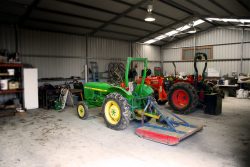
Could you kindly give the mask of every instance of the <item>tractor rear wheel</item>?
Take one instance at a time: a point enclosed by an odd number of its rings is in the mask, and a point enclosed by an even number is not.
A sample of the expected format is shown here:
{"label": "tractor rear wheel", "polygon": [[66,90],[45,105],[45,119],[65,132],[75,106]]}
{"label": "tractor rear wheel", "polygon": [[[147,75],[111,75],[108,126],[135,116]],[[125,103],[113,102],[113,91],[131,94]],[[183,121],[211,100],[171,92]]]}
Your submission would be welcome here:
{"label": "tractor rear wheel", "polygon": [[79,118],[85,120],[83,119],[87,119],[89,114],[88,108],[86,104],[83,102],[79,102],[77,108],[77,113]]}
{"label": "tractor rear wheel", "polygon": [[175,84],[170,88],[168,96],[169,105],[174,109],[174,112],[182,114],[187,114],[194,110],[198,104],[199,97],[195,89],[191,84],[183,82],[180,82]]}
{"label": "tractor rear wheel", "polygon": [[129,105],[126,99],[121,95],[117,93],[111,93],[107,95],[102,107],[102,110],[105,122],[108,128],[110,128],[116,130],[122,130],[127,128],[129,124],[130,116],[131,116],[130,109]]}

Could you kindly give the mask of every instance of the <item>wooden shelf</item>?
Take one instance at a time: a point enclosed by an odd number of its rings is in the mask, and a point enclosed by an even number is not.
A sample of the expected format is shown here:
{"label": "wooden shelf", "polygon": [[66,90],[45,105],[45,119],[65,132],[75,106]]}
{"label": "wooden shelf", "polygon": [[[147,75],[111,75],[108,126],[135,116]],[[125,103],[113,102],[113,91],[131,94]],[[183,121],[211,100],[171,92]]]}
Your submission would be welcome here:
{"label": "wooden shelf", "polygon": [[0,77],[6,77],[10,76],[9,73],[0,73]]}
{"label": "wooden shelf", "polygon": [[18,68],[23,67],[23,64],[19,63],[0,63],[0,67],[14,68]]}
{"label": "wooden shelf", "polygon": [[0,90],[0,94],[7,94],[18,93],[23,92],[23,89],[14,89],[12,90]]}

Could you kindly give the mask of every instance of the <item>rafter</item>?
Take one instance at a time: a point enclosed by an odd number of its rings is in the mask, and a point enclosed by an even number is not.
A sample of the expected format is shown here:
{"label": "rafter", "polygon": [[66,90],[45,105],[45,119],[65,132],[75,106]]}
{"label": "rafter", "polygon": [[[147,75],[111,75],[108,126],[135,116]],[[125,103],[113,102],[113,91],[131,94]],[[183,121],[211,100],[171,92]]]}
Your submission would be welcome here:
{"label": "rafter", "polygon": [[107,22],[100,26],[89,34],[93,35],[104,28],[113,23],[119,19],[125,16],[129,13],[136,9],[147,2],[149,0],[142,0],[140,1],[134,5],[128,8],[128,9],[121,13],[117,15],[113,18]]}
{"label": "rafter", "polygon": [[187,16],[189,17],[186,17],[183,19],[177,22],[171,24],[167,26],[163,27],[162,28],[158,30],[148,34],[145,36],[139,38],[134,41],[139,41],[145,38],[148,38],[150,36],[160,32],[166,29],[171,28],[171,27],[180,23],[185,20],[187,20],[193,18],[192,16]]}
{"label": "rafter", "polygon": [[250,7],[248,5],[247,7],[247,3],[246,5],[242,0],[237,0],[238,3],[250,13]]}
{"label": "rafter", "polygon": [[230,15],[235,15],[233,13],[220,4],[214,0],[208,0],[216,6],[220,8]]}
{"label": "rafter", "polygon": [[[51,24],[63,26],[65,26],[77,28],[89,29],[90,31],[94,29],[94,27],[80,25],[68,23],[63,22],[59,21],[43,19],[34,18],[30,18],[29,20],[39,22]],[[110,30],[105,30],[107,29],[101,31],[106,32],[107,32],[119,34],[130,36],[135,37],[140,37],[137,35],[128,33],[116,31]]]}
{"label": "rafter", "polygon": [[[85,19],[98,22],[105,23],[107,22],[105,21],[97,18],[93,18],[80,15],[76,14],[69,13],[67,12],[57,11],[49,9],[42,8],[38,7],[40,8],[35,8],[40,11],[49,13],[53,14],[57,14],[59,15],[72,17],[81,19]],[[134,29],[146,32],[151,32],[150,30],[146,29],[133,26],[126,25],[117,23],[113,23],[111,24],[115,25],[128,28]]]}
{"label": "rafter", "polygon": [[188,8],[186,8],[186,7],[175,2],[171,0],[161,0],[162,2],[167,4],[175,8],[181,10],[179,11],[186,12],[188,14],[203,20],[204,21],[214,26],[218,26],[218,24],[212,22],[205,19],[204,20],[204,16],[203,16],[199,13],[197,11],[193,11]]}
{"label": "rafter", "polygon": [[[181,38],[174,40],[170,42],[168,42],[160,46],[165,46],[171,44],[182,40],[194,35],[194,34],[190,34],[188,35],[187,35]],[[211,26],[207,28],[196,33],[195,34],[196,35],[197,35],[203,32],[216,28],[215,26]]]}
{"label": "rafter", "polygon": [[31,14],[31,13],[36,6],[42,1],[40,0],[33,0],[31,4],[28,6],[26,11],[25,12],[20,18],[18,22],[18,24],[22,24],[28,19]]}
{"label": "rafter", "polygon": [[[101,8],[95,7],[88,5],[77,2],[70,1],[66,0],[56,0],[56,1],[64,3],[73,5],[78,7],[87,8],[93,10],[102,12],[107,13],[114,15],[118,15],[119,13],[108,10],[103,9]],[[125,16],[124,17],[134,20],[145,23],[145,21],[144,20],[133,17],[127,15]],[[160,27],[163,27],[164,25],[156,23],[147,23],[153,25]]]}

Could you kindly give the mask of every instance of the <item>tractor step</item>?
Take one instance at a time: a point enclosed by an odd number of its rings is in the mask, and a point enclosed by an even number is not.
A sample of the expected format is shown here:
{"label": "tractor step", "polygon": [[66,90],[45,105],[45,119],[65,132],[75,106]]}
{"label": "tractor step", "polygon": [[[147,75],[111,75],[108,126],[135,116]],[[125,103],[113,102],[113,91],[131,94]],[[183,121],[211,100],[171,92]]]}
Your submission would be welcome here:
{"label": "tractor step", "polygon": [[181,124],[175,127],[176,132],[172,130],[167,127],[163,127],[155,125],[149,124],[144,124],[144,126],[137,128],[135,132],[138,136],[146,139],[164,144],[171,145],[175,145],[186,138],[199,131],[203,128],[203,126],[199,126],[189,125],[190,126],[185,125],[181,125]]}

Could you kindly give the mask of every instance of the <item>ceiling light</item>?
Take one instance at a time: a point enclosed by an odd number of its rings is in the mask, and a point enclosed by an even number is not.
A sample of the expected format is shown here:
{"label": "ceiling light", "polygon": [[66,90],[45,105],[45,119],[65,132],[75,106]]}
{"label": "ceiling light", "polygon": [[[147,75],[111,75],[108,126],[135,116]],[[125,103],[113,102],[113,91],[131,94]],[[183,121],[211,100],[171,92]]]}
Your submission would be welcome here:
{"label": "ceiling light", "polygon": [[205,22],[204,20],[199,19],[193,22],[193,26],[196,26]]}
{"label": "ceiling light", "polygon": [[186,32],[192,34],[193,34],[197,32],[196,30],[192,30],[190,31]]}
{"label": "ceiling light", "polygon": [[[187,24],[174,30],[168,32],[164,34],[162,34],[156,37],[145,42],[143,43],[146,44],[150,44],[165,38],[167,37],[171,37],[172,36],[177,35],[181,32],[189,29],[205,22],[204,20],[203,20],[200,19],[196,20],[189,24]],[[196,33],[196,32],[195,28],[194,30],[191,30],[186,33]]]}
{"label": "ceiling light", "polygon": [[152,13],[153,9],[153,5],[148,5],[147,12],[147,14],[144,20],[148,22],[152,22],[156,20],[153,15]]}
{"label": "ceiling light", "polygon": [[211,21],[227,22],[234,22],[239,23],[237,22],[242,23],[244,24],[245,23],[250,23],[250,19],[240,19],[226,18],[206,18],[206,20]]}
{"label": "ceiling light", "polygon": [[152,40],[149,40],[143,43],[146,44],[150,44],[155,42],[159,40],[154,39],[150,39]]}
{"label": "ceiling light", "polygon": [[144,20],[148,22],[152,22],[156,20],[155,19],[152,14],[151,11],[149,14],[148,12]]}
{"label": "ceiling light", "polygon": [[153,39],[160,40],[167,37],[166,35],[161,35],[156,37]]}
{"label": "ceiling light", "polygon": [[171,31],[166,33],[165,34],[165,35],[170,36],[174,35],[178,33],[178,31],[174,30]]}
{"label": "ceiling light", "polygon": [[184,31],[192,27],[188,25],[184,25],[183,27],[180,27],[175,30],[180,31]]}

